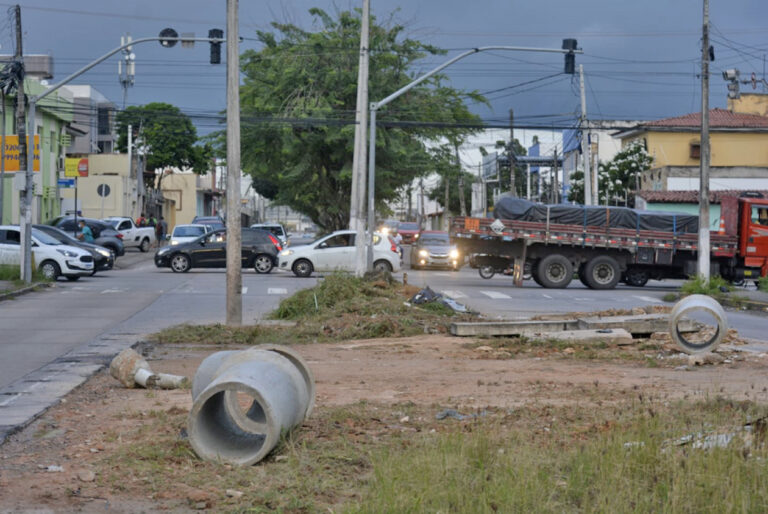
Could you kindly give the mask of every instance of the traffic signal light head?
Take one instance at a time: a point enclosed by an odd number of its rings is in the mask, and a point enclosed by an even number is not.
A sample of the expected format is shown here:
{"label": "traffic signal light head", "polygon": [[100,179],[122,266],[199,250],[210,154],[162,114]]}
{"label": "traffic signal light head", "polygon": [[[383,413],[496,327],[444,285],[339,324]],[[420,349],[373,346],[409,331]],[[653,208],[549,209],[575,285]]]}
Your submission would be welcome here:
{"label": "traffic signal light head", "polygon": [[728,69],[722,72],[723,79],[725,80],[731,80],[731,81],[740,79],[739,78],[740,74],[738,69]]}
{"label": "traffic signal light head", "polygon": [[562,45],[562,49],[569,51],[565,55],[565,61],[564,74],[575,74],[575,56],[574,52],[577,48],[577,39],[563,39]]}
{"label": "traffic signal light head", "polygon": [[[221,64],[221,42],[210,42],[210,64]],[[223,39],[223,31],[220,29],[211,29],[208,33],[208,37],[212,39]]]}

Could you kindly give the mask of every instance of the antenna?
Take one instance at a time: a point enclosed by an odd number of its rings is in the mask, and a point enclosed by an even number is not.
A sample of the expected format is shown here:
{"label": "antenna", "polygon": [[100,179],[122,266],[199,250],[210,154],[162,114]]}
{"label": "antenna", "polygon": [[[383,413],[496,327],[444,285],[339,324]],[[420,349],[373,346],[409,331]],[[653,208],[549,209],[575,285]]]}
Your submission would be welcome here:
{"label": "antenna", "polygon": [[[127,90],[134,85],[135,71],[135,55],[133,52],[133,46],[131,45],[122,50],[123,57],[118,63],[118,72],[119,80],[123,89],[123,109],[125,109],[127,97]],[[121,46],[131,43],[132,39],[129,33],[124,36],[121,36]]]}

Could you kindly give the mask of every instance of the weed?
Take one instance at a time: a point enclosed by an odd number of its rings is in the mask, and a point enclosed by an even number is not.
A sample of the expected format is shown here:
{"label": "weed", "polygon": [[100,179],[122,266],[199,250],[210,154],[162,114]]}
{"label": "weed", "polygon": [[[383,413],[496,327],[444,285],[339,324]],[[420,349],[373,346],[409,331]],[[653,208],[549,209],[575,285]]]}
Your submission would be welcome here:
{"label": "weed", "polygon": [[666,293],[661,299],[665,302],[674,302],[678,300],[679,298],[679,294],[675,293]]}
{"label": "weed", "polygon": [[[22,287],[27,284],[22,280],[20,280],[20,267],[16,265],[0,264],[0,281],[11,281],[16,288]],[[33,269],[32,276],[33,282],[48,282],[49,280],[44,277],[37,269]]]}
{"label": "weed", "polygon": [[757,286],[758,290],[764,292],[768,292],[768,276],[764,277],[761,277],[757,282]]}
{"label": "weed", "polygon": [[683,295],[702,294],[715,297],[720,297],[724,293],[732,291],[733,288],[731,284],[721,277],[715,276],[707,280],[700,276],[695,276],[684,283],[681,287],[681,292]]}

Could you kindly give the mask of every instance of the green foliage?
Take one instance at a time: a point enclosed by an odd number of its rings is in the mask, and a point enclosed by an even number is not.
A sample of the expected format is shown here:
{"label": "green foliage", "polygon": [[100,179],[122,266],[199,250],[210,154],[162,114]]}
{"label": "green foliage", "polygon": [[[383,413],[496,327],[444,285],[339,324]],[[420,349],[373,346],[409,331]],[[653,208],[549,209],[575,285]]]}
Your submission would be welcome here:
{"label": "green foliage", "polygon": [[191,168],[197,173],[203,173],[208,170],[212,155],[211,147],[196,145],[197,141],[196,129],[189,118],[178,107],[165,103],[150,103],[143,106],[130,106],[117,114],[118,148],[123,153],[127,148],[127,129],[130,124],[148,150],[146,168],[152,170],[158,170],[168,167]]}
{"label": "green foliage", "polygon": [[[311,32],[290,24],[272,23],[274,32],[257,32],[264,48],[244,52],[240,59],[244,80],[241,90],[243,170],[252,176],[255,190],[266,197],[309,216],[320,227],[330,231],[346,227],[349,217],[352,160],[354,141],[360,25],[360,12],[342,11],[334,18],[319,9],[310,9],[319,30]],[[466,94],[442,85],[443,76],[436,75],[412,90],[378,113],[376,193],[377,207],[396,197],[399,190],[415,178],[433,170],[433,165],[424,142],[444,137],[455,140],[472,131],[457,128],[441,129],[411,126],[386,126],[387,122],[414,121],[452,123],[479,123],[479,119],[468,111],[464,99],[485,100],[475,93]],[[412,69],[417,60],[429,55],[442,55],[441,49],[402,36],[405,27],[398,25],[384,27],[373,19],[370,30],[369,99],[380,100],[413,80]]]}
{"label": "green foliage", "polygon": [[[600,204],[623,205],[634,206],[634,193],[638,187],[641,173],[649,169],[653,160],[641,142],[634,141],[617,153],[612,160],[605,163],[601,161],[598,165],[598,195]],[[577,170],[570,175],[571,189],[568,198],[579,203],[583,203],[584,197],[584,177],[583,170]]]}
{"label": "green foliage", "polygon": [[768,292],[768,277],[762,277],[757,281],[757,286],[758,290],[764,292]]}
{"label": "green foliage", "polygon": [[[0,280],[13,282],[15,286],[21,286],[26,285],[24,281],[20,280],[20,267],[16,265],[0,264]],[[45,282],[50,281],[40,274],[39,270],[33,268],[32,277],[33,282]]]}
{"label": "green foliage", "polygon": [[684,295],[701,294],[715,297],[722,296],[726,292],[732,291],[733,287],[728,281],[719,276],[711,277],[710,280],[706,281],[700,276],[696,276],[683,283],[681,287],[681,293]]}

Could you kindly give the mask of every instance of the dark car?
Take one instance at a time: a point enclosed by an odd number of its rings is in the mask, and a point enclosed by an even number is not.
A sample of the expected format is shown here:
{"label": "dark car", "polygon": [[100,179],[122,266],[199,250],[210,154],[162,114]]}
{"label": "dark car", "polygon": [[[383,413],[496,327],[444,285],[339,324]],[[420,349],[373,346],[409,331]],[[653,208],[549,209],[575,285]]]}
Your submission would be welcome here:
{"label": "dark car", "polygon": [[60,229],[74,237],[80,232],[78,225],[81,220],[85,221],[86,225],[91,229],[94,239],[93,243],[112,250],[116,257],[123,256],[125,252],[121,234],[110,225],[104,221],[88,218],[78,217],[76,222],[74,216],[61,216],[49,221],[46,224]]}
{"label": "dark car", "polygon": [[219,216],[195,216],[191,222],[191,224],[199,224],[211,226],[210,231],[225,229],[225,221]]}
{"label": "dark car", "polygon": [[[155,263],[158,268],[169,267],[175,272],[186,272],[193,268],[226,268],[226,230],[218,230],[206,234],[192,241],[173,246],[167,246],[157,251],[155,255]],[[251,267],[258,273],[269,273],[278,263],[277,255],[282,248],[276,237],[267,231],[252,229],[242,229],[242,268]]]}
{"label": "dark car", "polygon": [[419,238],[420,227],[418,223],[412,222],[400,222],[397,228],[397,232],[401,235],[403,244],[411,244]]}
{"label": "dark car", "polygon": [[94,260],[94,269],[92,275],[99,271],[104,271],[111,270],[114,266],[115,259],[114,254],[110,249],[91,243],[84,242],[76,239],[67,233],[60,229],[49,225],[33,225],[33,228],[37,229],[47,234],[63,244],[82,248],[90,252]]}
{"label": "dark car", "polygon": [[455,271],[461,267],[462,263],[462,259],[456,246],[451,244],[449,233],[442,231],[422,231],[411,249],[411,268],[416,269],[430,267],[436,267],[449,268]]}

